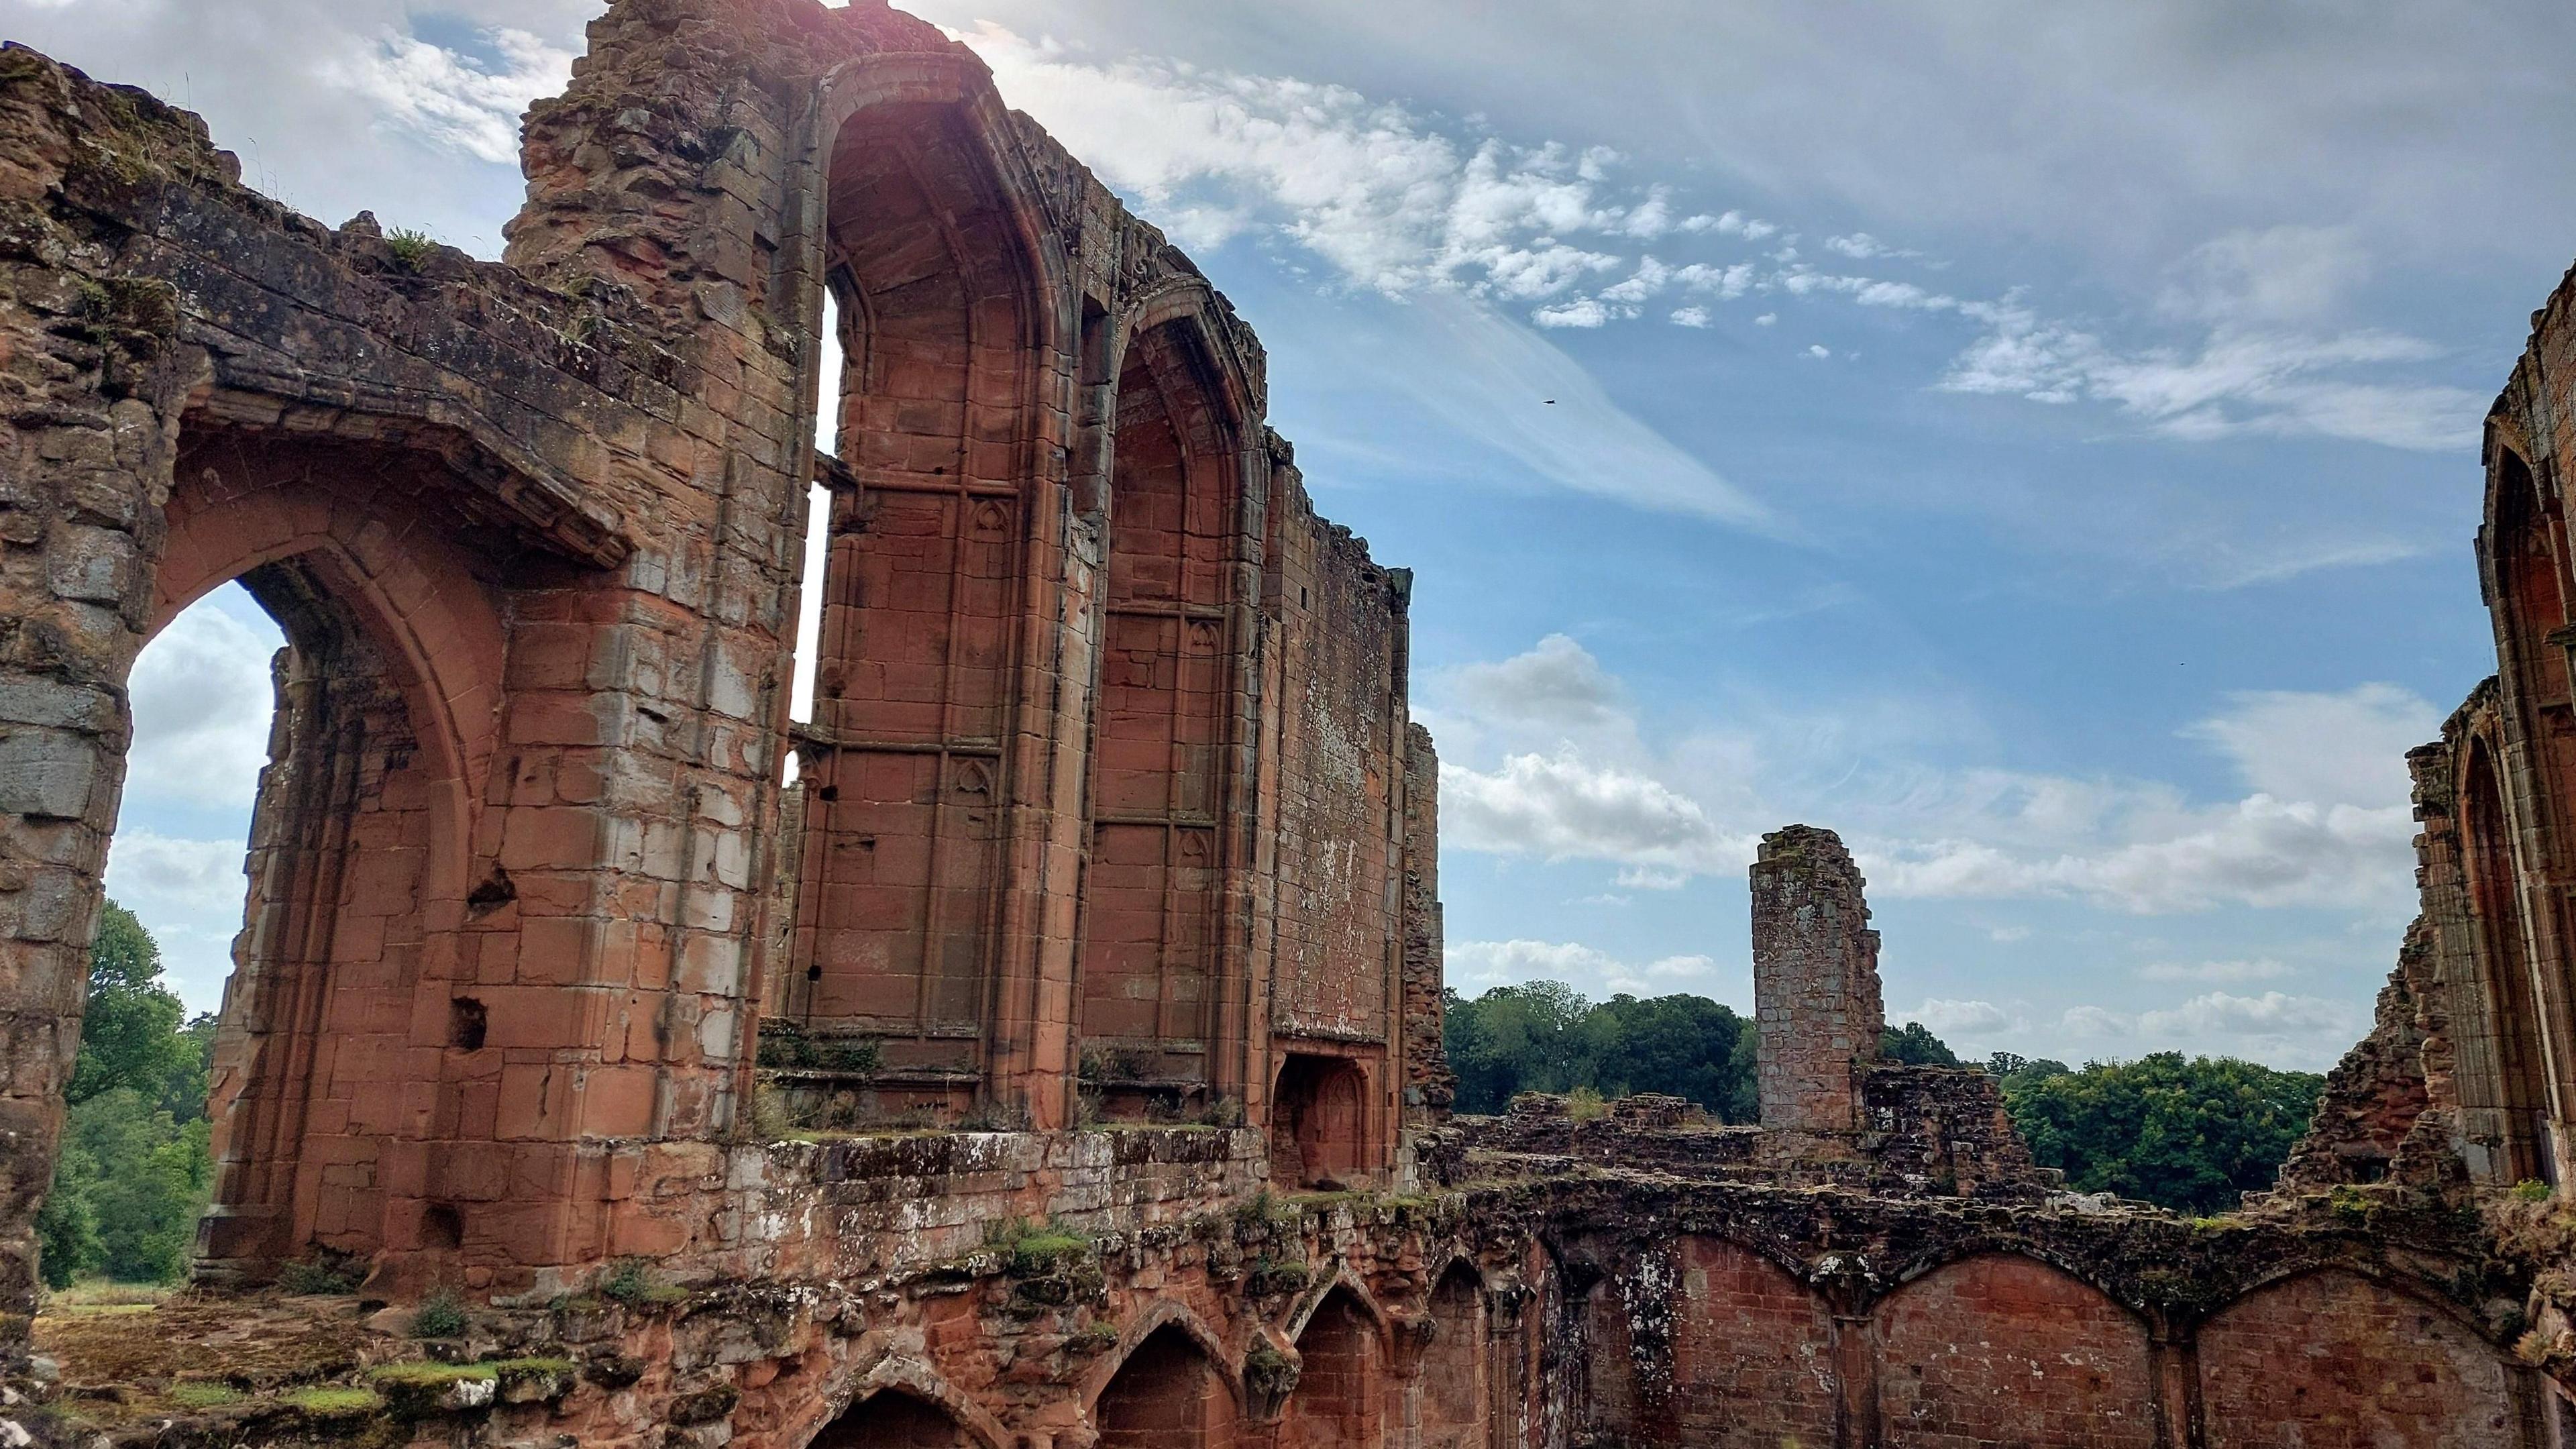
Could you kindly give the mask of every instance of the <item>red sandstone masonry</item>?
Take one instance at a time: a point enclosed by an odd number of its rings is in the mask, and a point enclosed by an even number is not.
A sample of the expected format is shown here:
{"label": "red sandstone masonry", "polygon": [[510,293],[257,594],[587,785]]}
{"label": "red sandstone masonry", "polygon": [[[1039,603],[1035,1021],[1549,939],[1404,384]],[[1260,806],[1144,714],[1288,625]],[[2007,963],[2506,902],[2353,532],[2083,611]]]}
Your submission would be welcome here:
{"label": "red sandstone masonry", "polygon": [[1878,1406],[1883,1442],[1891,1449],[1979,1449],[1998,1444],[2043,1444],[2075,1449],[2151,1449],[2158,1441],[2147,1329],[2140,1319],[2089,1285],[2026,1259],[1987,1255],[1948,1265],[1893,1294],[1872,1316],[1879,1351]]}
{"label": "red sandstone masonry", "polygon": [[2199,1331],[2198,1352],[2210,1449],[2265,1449],[2294,1442],[2306,1449],[2365,1449],[2399,1443],[2414,1449],[2467,1449],[2532,1443],[2513,1409],[2509,1367],[2438,1307],[2396,1295],[2348,1272],[2310,1274],[2253,1294],[2222,1312]]}
{"label": "red sandstone masonry", "polygon": [[1751,871],[1755,1008],[1761,1045],[1758,1072],[1762,1126],[1774,1133],[1849,1134],[1864,1127],[1861,1069],[1876,1060],[1883,1016],[1877,970],[1878,935],[1869,929],[1861,878],[1836,835],[1813,827],[1792,826],[1764,837]]}

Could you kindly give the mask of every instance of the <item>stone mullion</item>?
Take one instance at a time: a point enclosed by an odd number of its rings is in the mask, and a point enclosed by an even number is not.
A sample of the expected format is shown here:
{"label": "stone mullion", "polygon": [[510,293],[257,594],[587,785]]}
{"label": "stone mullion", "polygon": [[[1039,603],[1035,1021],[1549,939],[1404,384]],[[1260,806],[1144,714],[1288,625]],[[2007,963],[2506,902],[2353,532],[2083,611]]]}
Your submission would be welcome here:
{"label": "stone mullion", "polygon": [[1188,651],[1188,574],[1186,555],[1188,488],[1185,465],[1183,483],[1183,557],[1179,574],[1180,605],[1168,619],[1157,623],[1158,646],[1162,645],[1160,630],[1169,627],[1169,644],[1160,650],[1172,669],[1172,685],[1164,694],[1167,733],[1162,816],[1159,826],[1162,850],[1162,906],[1156,957],[1157,989],[1155,1020],[1156,1049],[1159,1056],[1173,1039],[1173,961],[1182,893],[1178,888],[1180,799],[1185,751],[1181,738]]}

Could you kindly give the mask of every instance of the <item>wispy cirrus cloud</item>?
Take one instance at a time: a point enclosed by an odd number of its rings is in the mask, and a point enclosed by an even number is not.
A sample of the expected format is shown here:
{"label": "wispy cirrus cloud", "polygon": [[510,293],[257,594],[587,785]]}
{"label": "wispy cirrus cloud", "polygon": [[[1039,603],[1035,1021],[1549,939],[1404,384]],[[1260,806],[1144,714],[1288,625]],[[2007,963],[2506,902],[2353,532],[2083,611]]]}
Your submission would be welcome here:
{"label": "wispy cirrus cloud", "polygon": [[487,162],[512,165],[517,161],[519,120],[531,102],[563,91],[575,54],[526,30],[496,25],[478,33],[488,56],[433,43],[413,34],[386,29],[366,48],[323,67],[324,80],[365,96],[381,107],[387,123]]}
{"label": "wispy cirrus cloud", "polygon": [[[2106,328],[2048,315],[2024,288],[1994,298],[1962,295],[1904,278],[1826,269],[1802,259],[1797,235],[1741,212],[1687,209],[1669,183],[1629,179],[1629,159],[1609,147],[1510,143],[1472,126],[1327,84],[1191,67],[1149,57],[1091,59],[988,23],[962,33],[1015,97],[1023,96],[1064,138],[1187,240],[1205,246],[1253,232],[1291,244],[1324,264],[1324,281],[1402,297],[1448,288],[1520,313],[1539,329],[1592,331],[1653,316],[1686,330],[1711,327],[1716,306],[1754,295],[1948,316],[1975,328],[1933,385],[1942,391],[2105,406],[2157,435],[2188,442],[2249,436],[2324,437],[2418,452],[2455,448],[2473,433],[2481,402],[2465,390],[2405,375],[2441,353],[2423,340],[2383,329],[2331,326],[2335,306],[2369,270],[2357,239],[2330,228],[2283,227],[2222,233],[2178,262],[2161,299],[2163,311],[2192,330],[2181,340],[2123,341]],[[1905,265],[1924,254],[1863,230],[1827,236],[1820,248],[1842,264]],[[1733,253],[1671,259],[1673,246],[1733,246]],[[1829,359],[1835,350],[1818,342],[1806,354]]]}
{"label": "wispy cirrus cloud", "polygon": [[1256,229],[1299,246],[1330,267],[1334,281],[1397,296],[1448,286],[1509,303],[1542,303],[1623,265],[1629,245],[1693,233],[1758,241],[1777,229],[1738,210],[1713,213],[1682,209],[1671,185],[1624,179],[1625,158],[1611,148],[1546,142],[1526,145],[1333,84],[1188,66],[1147,55],[1097,59],[984,23],[958,33],[993,68],[1005,94],[1047,120],[1051,130],[1191,244],[1212,246]]}

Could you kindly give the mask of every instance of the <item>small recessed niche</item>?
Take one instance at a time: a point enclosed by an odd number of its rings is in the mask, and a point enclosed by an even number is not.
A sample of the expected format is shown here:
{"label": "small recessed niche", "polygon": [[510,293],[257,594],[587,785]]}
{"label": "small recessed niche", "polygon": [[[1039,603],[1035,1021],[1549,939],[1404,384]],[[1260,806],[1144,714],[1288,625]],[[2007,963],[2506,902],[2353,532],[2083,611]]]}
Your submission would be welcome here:
{"label": "small recessed niche", "polygon": [[488,1028],[488,1014],[485,1005],[479,999],[460,997],[451,999],[450,1046],[469,1051],[479,1050],[484,1046]]}
{"label": "small recessed niche", "polygon": [[436,1250],[452,1250],[461,1247],[463,1236],[462,1216],[459,1208],[446,1204],[432,1204],[424,1207],[421,1223],[421,1243],[426,1248]]}

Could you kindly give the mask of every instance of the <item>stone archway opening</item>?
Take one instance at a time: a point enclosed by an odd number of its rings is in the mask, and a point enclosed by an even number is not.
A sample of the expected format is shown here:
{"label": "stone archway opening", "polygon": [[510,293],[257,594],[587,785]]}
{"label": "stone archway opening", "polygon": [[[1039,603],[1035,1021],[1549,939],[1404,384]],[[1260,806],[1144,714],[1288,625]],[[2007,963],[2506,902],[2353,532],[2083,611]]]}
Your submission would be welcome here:
{"label": "stone archway opening", "polygon": [[900,1390],[887,1389],[860,1400],[826,1426],[809,1442],[808,1449],[981,1449],[976,1439],[946,1410],[928,1400]]}
{"label": "stone archway opening", "polygon": [[1282,1064],[1272,1098],[1270,1144],[1273,1182],[1316,1190],[1339,1190],[1358,1180],[1366,1162],[1366,1077],[1357,1063],[1342,1057],[1291,1052]]}
{"label": "stone archway opening", "polygon": [[2471,1070],[2462,1073],[2460,1088],[2464,1113],[2493,1116],[2486,1133],[2495,1136],[2502,1179],[2557,1181],[2557,1165],[2551,1157],[2544,1050],[2539,1035],[2540,1015],[2531,977],[2530,938],[2501,785],[2490,746],[2483,739],[2471,741],[2464,777],[2463,840],[2470,915],[2475,929],[2485,1006],[2486,1041],[2472,1043]]}
{"label": "stone archway opening", "polygon": [[[491,1237],[508,1174],[428,1147],[437,1138],[488,1141],[501,1133],[498,1048],[526,1026],[529,1004],[511,980],[470,969],[467,929],[515,930],[515,888],[497,853],[481,881],[469,880],[470,770],[488,757],[503,663],[498,615],[482,599],[504,557],[456,542],[456,496],[438,455],[321,437],[297,438],[193,420],[183,429],[148,632],[161,637],[177,621],[246,597],[277,629],[264,755],[248,800],[246,842],[229,848],[243,875],[209,1074],[213,1198],[196,1231],[195,1277],[216,1284],[264,1283],[291,1262],[321,1262],[354,1277],[400,1254],[429,1279],[465,1282],[464,1263]],[[121,814],[128,829],[153,816],[164,786],[148,773],[130,783]]]}
{"label": "stone archway opening", "polygon": [[1316,1307],[1296,1341],[1302,1367],[1284,1415],[1278,1442],[1284,1449],[1358,1449],[1379,1444],[1382,1422],[1380,1341],[1374,1325],[1347,1288],[1337,1287]]}
{"label": "stone archway opening", "polygon": [[1234,652],[1239,646],[1240,565],[1254,546],[1242,537],[1240,458],[1212,371],[1180,323],[1163,323],[1134,337],[1116,382],[1105,598],[1092,749],[1090,834],[1079,929],[1084,1084],[1109,1116],[1152,1117],[1212,1106],[1211,1095],[1239,1091],[1240,1025],[1226,1010],[1231,941],[1220,920],[1228,881],[1241,733]]}
{"label": "stone archway opening", "polygon": [[1093,1415],[1099,1449],[1230,1449],[1237,1437],[1233,1399],[1221,1373],[1195,1338],[1178,1325],[1165,1325],[1147,1336],[1127,1358],[1096,1400]]}
{"label": "stone archway opening", "polygon": [[1025,356],[1046,330],[1035,301],[1035,266],[1002,179],[982,162],[973,116],[958,104],[908,99],[864,106],[830,138],[821,269],[840,367],[823,407],[840,463],[826,499],[812,605],[811,683],[797,740],[800,830],[788,963],[770,1002],[775,1035],[798,1037],[793,1111],[837,1126],[862,1121],[950,1125],[988,1106],[1013,1067],[991,1026],[1003,951],[1007,839],[1026,824],[1014,750],[1032,531],[1049,526],[1030,512],[1040,394]]}
{"label": "stone archway opening", "polygon": [[1423,1449],[1484,1449],[1489,1439],[1491,1389],[1488,1378],[1487,1313],[1483,1285],[1470,1265],[1458,1261],[1441,1276],[1430,1297],[1431,1339],[1420,1360],[1420,1416]]}

